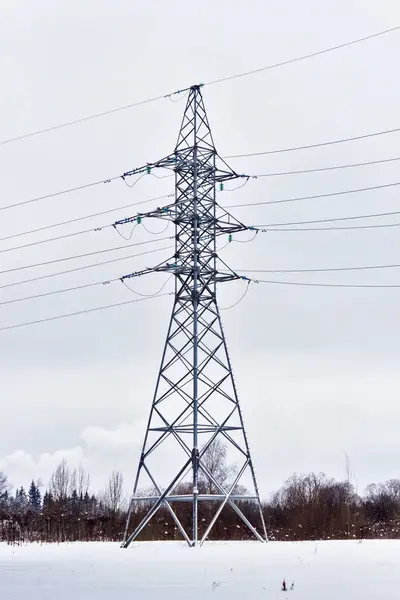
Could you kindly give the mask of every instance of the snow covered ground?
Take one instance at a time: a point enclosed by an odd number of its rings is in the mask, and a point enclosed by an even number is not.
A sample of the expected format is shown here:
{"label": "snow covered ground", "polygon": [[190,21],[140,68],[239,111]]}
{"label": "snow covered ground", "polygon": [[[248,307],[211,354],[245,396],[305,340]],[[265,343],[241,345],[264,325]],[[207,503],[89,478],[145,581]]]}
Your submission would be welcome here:
{"label": "snow covered ground", "polygon": [[[117,543],[82,543],[55,545],[31,545],[16,547],[0,544],[0,600],[115,600],[117,596],[141,600],[169,599],[180,600],[228,600],[236,599],[247,600],[267,599],[294,600],[387,600],[400,598],[400,541],[394,540],[376,541],[313,542],[274,542],[267,544],[231,542],[225,543],[209,543],[201,548],[192,549],[178,542],[145,543],[133,545],[127,550],[120,549]],[[290,587],[294,581],[294,590],[285,592],[280,590],[283,578]]]}

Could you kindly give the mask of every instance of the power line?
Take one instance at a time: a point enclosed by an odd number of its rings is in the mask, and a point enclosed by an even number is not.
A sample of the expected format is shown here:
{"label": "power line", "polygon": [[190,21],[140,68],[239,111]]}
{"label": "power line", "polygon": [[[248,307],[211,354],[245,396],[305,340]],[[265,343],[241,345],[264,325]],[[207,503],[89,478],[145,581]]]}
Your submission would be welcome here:
{"label": "power line", "polygon": [[282,228],[274,227],[270,229],[258,230],[259,231],[263,231],[264,233],[279,232],[307,232],[330,231],[360,230],[371,229],[378,229],[398,227],[400,226],[400,223],[392,223],[388,224],[383,224],[361,225],[356,225],[340,227],[325,227],[305,228],[307,227],[293,228],[288,227]]}
{"label": "power line", "polygon": [[23,270],[29,268],[34,268],[67,261],[80,258],[97,255],[128,248],[149,244],[161,241],[169,240],[173,239],[173,236],[166,236],[161,238],[148,240],[120,246],[108,249],[105,249],[82,254],[65,257],[22,266],[4,270],[0,271],[0,275],[18,271]]}
{"label": "power line", "polygon": [[115,108],[93,114],[77,119],[69,121],[56,125],[17,136],[16,136],[0,141],[0,146],[21,140],[64,128],[91,120],[110,115],[118,112],[123,111],[146,104],[155,102],[188,90],[179,90],[168,94],[149,98],[129,104],[120,106]]}
{"label": "power line", "polygon": [[29,296],[22,297],[5,301],[0,302],[0,306],[31,300],[45,297],[63,293],[75,291],[101,285],[105,285],[113,283],[119,280],[119,278],[109,280],[105,280],[81,285],[67,288],[60,289]]}
{"label": "power line", "polygon": [[173,246],[166,246],[164,247],[158,248],[140,253],[133,254],[126,256],[112,259],[88,265],[77,267],[59,272],[47,274],[33,278],[28,279],[10,283],[2,285],[0,285],[0,289],[12,287],[28,283],[32,283],[41,280],[72,273],[77,272],[88,269],[106,265],[125,260],[131,259],[150,254],[161,251],[166,250],[173,248]]}
{"label": "power line", "polygon": [[59,289],[28,296],[21,297],[0,302],[0,306],[36,299],[69,292],[76,291],[101,285],[108,285],[117,282],[122,282],[126,288],[133,293],[143,297],[150,297],[157,296],[167,285],[173,275],[171,275],[155,293],[149,294],[139,293],[126,284],[126,282],[120,277],[113,278],[71,287]]}
{"label": "power line", "polygon": [[18,246],[13,247],[0,250],[0,254],[7,253],[14,251],[23,249],[43,244],[61,240],[89,233],[98,232],[110,227],[112,227],[112,224],[107,224],[102,226],[97,227],[61,235],[52,238],[48,238],[43,240],[39,240]]}
{"label": "power line", "polygon": [[[0,206],[0,211],[9,209],[37,202],[43,200],[52,198],[71,193],[103,184],[107,184],[120,179],[125,180],[123,175],[119,175],[110,178],[99,180],[78,186],[76,186],[48,194],[32,198],[19,202],[11,204],[4,206]],[[152,200],[153,198],[148,200],[142,201],[136,204],[143,204]],[[141,176],[134,182],[136,183],[140,180],[142,176]],[[162,198],[167,196],[161,196]]]}
{"label": "power line", "polygon": [[356,163],[341,165],[337,165],[325,167],[310,169],[299,170],[282,172],[278,172],[264,173],[255,175],[251,175],[250,178],[255,179],[265,177],[287,176],[312,173],[329,171],[336,170],[359,167],[394,162],[400,160],[400,157],[392,157],[394,158],[383,159],[371,161]]}
{"label": "power line", "polygon": [[64,190],[41,196],[33,198],[27,200],[12,204],[0,207],[0,210],[4,210],[36,202],[69,193],[85,189],[99,185],[109,183],[116,180],[121,178],[121,176],[117,176],[105,180],[101,180],[77,186]]}
{"label": "power line", "polygon": [[257,225],[254,227],[274,227],[295,225],[312,224],[331,222],[353,220],[361,219],[374,218],[386,216],[391,216],[400,214],[400,211],[389,211],[391,212],[379,213],[372,213],[342,217],[337,217],[321,219],[289,222],[269,223],[261,225]]}
{"label": "power line", "polygon": [[[114,208],[71,219],[41,227],[21,232],[0,238],[0,242],[23,236],[74,223],[99,216],[105,215],[114,212],[127,209],[161,199],[172,198],[174,197],[174,193],[170,193],[155,197]],[[21,202],[6,206],[0,208],[0,210],[20,206],[45,199],[54,197],[90,187],[95,186],[101,183],[107,183],[120,178],[125,180],[123,175],[106,180],[98,181],[45,195],[26,200]],[[88,230],[81,233],[86,233],[92,230]],[[102,229],[105,227],[103,226],[98,229]],[[149,174],[155,176],[152,172]],[[233,190],[225,190],[228,191],[235,191]],[[73,235],[77,234],[69,234]],[[40,243],[44,242],[36,242]]]}
{"label": "power line", "polygon": [[243,301],[247,294],[249,290],[250,279],[247,283],[245,290],[239,299],[234,303],[227,307],[221,307],[220,310],[222,311],[226,311],[231,309],[235,307],[241,303]]}
{"label": "power line", "polygon": [[[165,194],[160,196],[122,206],[91,214],[80,217],[78,217],[64,221],[30,230],[25,231],[14,234],[1,238],[0,237],[0,242],[8,240],[13,238],[35,233],[62,226],[82,221],[88,219],[96,217],[101,216],[122,210],[128,209],[138,205],[140,205],[148,202],[175,196],[172,194]],[[60,193],[66,193],[65,191]]]}
{"label": "power line", "polygon": [[367,134],[322,142],[318,143],[299,146],[276,149],[265,151],[227,156],[223,158],[230,159],[243,158],[266,155],[298,151],[302,150],[315,148],[337,144],[369,138],[392,133],[400,131],[400,127]]}
{"label": "power line", "polygon": [[[70,224],[91,218],[111,213],[119,210],[123,210],[153,201],[170,197],[174,194],[165,194],[156,197],[130,204],[68,220],[53,224],[14,234],[1,238],[0,241],[5,241],[9,239],[43,231],[48,229]],[[292,171],[266,173],[249,176],[252,178],[256,178],[278,176],[284,176],[325,171],[386,163],[400,160],[400,156],[391,158],[365,162],[311,169]],[[107,179],[99,180],[78,186],[25,200],[20,202],[0,207],[0,211],[16,207],[67,194],[114,181],[123,178],[122,176],[117,176]],[[380,134],[370,134],[374,136]],[[235,190],[225,190],[229,192]],[[249,155],[240,155],[244,157]]]}
{"label": "power line", "polygon": [[[14,251],[23,249],[34,246],[61,240],[76,236],[94,232],[98,232],[103,230],[107,228],[114,227],[113,223],[100,226],[97,227],[61,235],[52,238],[48,238],[43,240],[39,240],[18,246],[13,247],[0,250],[0,254]],[[154,233],[155,236],[164,231]],[[10,236],[4,239],[9,239],[14,236]],[[23,233],[18,235],[24,235]],[[129,238],[123,238],[126,239],[131,239]]]}
{"label": "power line", "polygon": [[[241,78],[277,68],[305,60],[372,39],[399,30],[400,25],[392,28],[380,31],[354,40],[330,47],[314,52],[252,70],[209,81],[204,84],[209,86],[232,80]],[[186,88],[170,93],[161,95],[145,99],[104,111],[85,116],[81,118],[68,121],[63,123],[16,136],[0,141],[0,145],[3,145],[71,126],[126,110],[146,104],[151,103],[188,91],[191,88]]]}
{"label": "power line", "polygon": [[172,274],[162,285],[155,293],[151,294],[146,294],[138,292],[132,288],[128,285],[125,279],[121,279],[121,281],[126,288],[131,292],[139,296],[148,298],[156,296],[160,294],[160,293],[166,286],[174,275]]}
{"label": "power line", "polygon": [[256,283],[262,283],[276,285],[302,286],[309,287],[322,287],[345,288],[400,288],[400,284],[354,284],[316,283],[304,282],[292,281],[294,282],[286,281],[260,280],[250,280]]}
{"label": "power line", "polygon": [[376,186],[372,186],[363,188],[358,188],[354,189],[315,195],[291,198],[287,199],[278,200],[266,201],[251,203],[246,203],[234,205],[228,205],[223,208],[240,208],[244,207],[284,203],[315,199],[344,195],[374,190],[394,187],[400,185],[400,182],[393,182],[395,183],[384,184]]}
{"label": "power line", "polygon": [[[174,193],[169,193],[125,205],[111,209],[90,214],[41,227],[13,234],[0,238],[0,242],[19,237],[74,223],[99,216],[145,204],[152,201],[174,197]],[[26,204],[48,198],[68,193],[93,186],[99,183],[106,183],[113,180],[112,179],[99,182],[91,183],[46,195],[38,197],[0,208],[0,210]],[[100,230],[111,225],[107,225],[65,235],[60,238],[58,237],[52,239],[39,241],[32,244],[25,245],[5,250],[4,253],[15,249],[19,249],[34,245],[56,240],[71,236],[78,235],[81,233],[87,233],[96,230]],[[235,188],[232,190],[226,190],[226,192],[230,191],[234,191],[239,188]],[[118,176],[113,179],[118,179]]]}
{"label": "power line", "polygon": [[161,297],[171,295],[170,293],[163,293],[158,296],[154,296],[147,298],[139,298],[122,302],[93,308],[74,312],[65,314],[27,322],[17,324],[3,327],[0,328],[0,332],[4,331],[18,328],[57,320],[94,312],[127,305],[139,302],[147,301],[157,297]]}
{"label": "power line", "polygon": [[326,48],[315,52],[300,56],[277,63],[265,66],[260,68],[226,77],[207,82],[203,85],[208,85],[208,86],[255,74],[308,59],[333,51],[353,45],[399,30],[400,26],[398,26],[363,37],[347,42]]}
{"label": "power line", "polygon": [[383,264],[381,265],[373,265],[346,267],[321,268],[289,269],[234,269],[235,272],[252,273],[297,273],[320,272],[352,271],[359,270],[372,270],[379,269],[396,268],[400,268],[400,264]]}

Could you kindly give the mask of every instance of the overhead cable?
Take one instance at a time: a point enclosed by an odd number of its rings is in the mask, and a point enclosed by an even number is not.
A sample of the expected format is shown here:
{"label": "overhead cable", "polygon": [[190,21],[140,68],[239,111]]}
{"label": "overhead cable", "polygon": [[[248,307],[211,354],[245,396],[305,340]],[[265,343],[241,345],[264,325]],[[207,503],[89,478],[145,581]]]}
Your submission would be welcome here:
{"label": "overhead cable", "polygon": [[400,264],[383,264],[379,265],[372,265],[354,266],[340,267],[318,268],[311,268],[289,269],[235,269],[235,272],[252,273],[297,273],[320,272],[327,272],[365,270],[375,270],[391,268],[400,268]]}
{"label": "overhead cable", "polygon": [[0,302],[0,306],[22,302],[41,298],[80,290],[97,286],[106,285],[120,281],[132,292],[143,297],[152,297],[158,295],[165,287],[173,275],[171,275],[155,293],[147,294],[137,292],[128,286],[124,280],[120,276],[112,279],[107,279],[71,287],[58,289],[47,292],[12,299],[3,301]]}
{"label": "overhead cable", "polygon": [[340,165],[336,165],[325,167],[299,170],[263,173],[249,176],[252,179],[256,179],[266,177],[289,176],[293,175],[314,173],[318,172],[322,172],[352,168],[381,164],[393,162],[400,160],[400,157],[394,157],[390,158],[356,163]]}
{"label": "overhead cable", "polygon": [[331,283],[322,283],[306,282],[292,281],[270,280],[264,280],[254,279],[253,282],[256,283],[262,283],[274,285],[302,286],[307,287],[316,287],[339,288],[400,288],[400,284],[353,284]]}
{"label": "overhead cable", "polygon": [[42,319],[29,321],[8,326],[0,327],[0,332],[13,329],[39,324],[71,317],[79,315],[86,314],[108,309],[127,305],[139,302],[150,300],[158,297],[168,296],[172,293],[163,293],[158,296],[154,296],[147,298],[139,298],[122,302],[107,305],[64,314],[46,318]]}
{"label": "overhead cable", "polygon": [[[367,225],[358,225],[342,226],[320,227],[300,227],[296,228],[290,227],[274,227],[262,229],[257,229],[257,231],[261,231],[265,233],[284,232],[312,232],[333,231],[358,230],[377,229],[381,229],[399,227],[400,223],[398,222],[396,223],[375,224]],[[254,228],[250,227],[249,230],[254,230]]]}
{"label": "overhead cable", "polygon": [[244,77],[291,64],[305,60],[353,45],[396,31],[400,30],[400,25],[378,32],[347,42],[307,54],[283,61],[245,72],[206,82],[203,84],[208,86]]}
{"label": "overhead cable", "polygon": [[74,223],[119,211],[124,210],[153,201],[173,197],[175,194],[166,194],[159,196],[121,206],[90,214],[60,222],[25,231],[14,234],[1,238],[0,237],[0,242],[30,234],[36,233],[61,226],[72,224]]}
{"label": "overhead cable", "polygon": [[[201,85],[205,85],[210,86],[256,74],[284,66],[305,60],[347,47],[400,30],[400,25],[346,42],[303,55],[255,69],[208,81]],[[149,98],[103,111],[94,113],[80,118],[64,122],[63,123],[5,139],[0,141],[0,145],[7,144],[67,127],[78,124],[126,110],[146,104],[151,103],[183,93],[187,92],[190,88],[187,87],[181,90]]]}
{"label": "overhead cable", "polygon": [[0,211],[21,206],[36,202],[69,193],[85,189],[99,185],[109,183],[113,181],[121,178],[121,176],[117,176],[108,179],[102,180],[97,181],[70,188],[60,191],[29,199],[19,202],[11,204],[4,206],[0,206]]}
{"label": "overhead cable", "polygon": [[400,214],[400,211],[389,211],[391,212],[379,213],[371,213],[341,217],[333,217],[329,218],[299,221],[286,222],[270,223],[260,225],[256,225],[257,228],[262,227],[270,227],[289,226],[294,225],[313,224],[331,222],[353,220],[372,218],[376,218],[386,216],[391,216]]}
{"label": "overhead cable", "polygon": [[43,244],[61,240],[85,234],[90,233],[98,232],[113,226],[110,224],[105,224],[105,225],[97,227],[70,233],[57,236],[52,238],[48,238],[43,240],[38,240],[21,245],[8,248],[0,250],[0,254],[8,253],[14,251],[23,249]]}
{"label": "overhead cable", "polygon": [[47,133],[53,131],[92,120],[143,105],[155,102],[188,90],[178,90],[171,93],[148,98],[144,100],[137,101],[132,103],[104,111],[95,113],[84,117],[72,120],[56,125],[34,131],[16,136],[0,141],[0,145],[4,145],[24,139]]}
{"label": "overhead cable", "polygon": [[[100,185],[101,184],[106,184],[119,179],[124,179],[124,175],[120,175],[111,178],[88,183],[77,186],[63,190],[40,196],[39,196],[22,201],[4,206],[0,206],[0,211],[22,206],[44,200],[78,191]],[[141,201],[135,204],[143,204],[158,198],[152,198],[150,199]],[[160,198],[169,197],[170,195],[165,195],[158,197]]]}
{"label": "overhead cable", "polygon": [[220,307],[221,312],[222,311],[226,311],[231,309],[235,307],[241,303],[243,301],[247,294],[249,290],[250,279],[249,281],[248,279],[247,284],[245,290],[239,299],[234,303],[227,307]]}
{"label": "overhead cable", "polygon": [[108,260],[81,266],[59,272],[51,273],[36,277],[18,281],[6,284],[0,285],[0,289],[2,289],[35,282],[37,281],[64,275],[110,264],[136,258],[142,256],[165,250],[170,250],[174,246],[166,246],[164,247],[158,248],[140,253],[131,254],[127,256],[120,257]]}
{"label": "overhead cable", "polygon": [[26,265],[3,270],[0,271],[0,275],[3,274],[14,272],[30,268],[34,268],[67,261],[106,253],[110,252],[117,251],[128,248],[150,244],[160,241],[170,240],[173,239],[173,236],[164,236],[164,237],[155,239],[147,240],[140,242],[133,243],[107,249],[104,249],[76,255],[73,255],[56,259]]}
{"label": "overhead cable", "polygon": [[224,206],[223,208],[235,208],[235,209],[244,207],[264,205],[277,204],[293,202],[338,196],[369,191],[394,187],[399,186],[400,182],[392,183],[353,189],[314,195],[293,198],[278,200],[271,200],[258,202],[237,204]]}
{"label": "overhead cable", "polygon": [[0,306],[21,302],[45,297],[79,290],[101,285],[107,285],[115,282],[119,280],[119,278],[114,278],[116,279],[104,280],[80,285],[67,288],[60,289],[42,293],[29,296],[21,297],[0,302]]}
{"label": "overhead cable", "polygon": [[400,132],[400,127],[381,131],[350,137],[332,140],[316,143],[298,146],[281,148],[265,151],[232,155],[223,157],[226,159],[230,159],[243,158],[266,155],[298,151],[343,143],[389,134],[397,132]]}

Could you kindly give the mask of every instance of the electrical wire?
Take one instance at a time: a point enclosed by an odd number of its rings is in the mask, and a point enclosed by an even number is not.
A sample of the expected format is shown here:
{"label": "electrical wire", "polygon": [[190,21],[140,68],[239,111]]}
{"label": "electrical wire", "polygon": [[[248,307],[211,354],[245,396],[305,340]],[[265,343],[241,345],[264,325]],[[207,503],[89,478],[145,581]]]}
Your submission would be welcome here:
{"label": "electrical wire", "polygon": [[191,90],[187,90],[184,94],[176,99],[173,99],[172,95],[171,97],[170,95],[169,99],[171,102],[176,103],[180,102],[189,95],[189,91]]}
{"label": "electrical wire", "polygon": [[[136,226],[134,226],[129,237],[123,236],[117,228],[117,225],[114,223],[111,224],[109,223],[104,225],[93,228],[88,229],[61,235],[52,238],[48,238],[43,240],[39,240],[25,244],[4,249],[0,250],[0,254],[14,251],[23,249],[34,246],[61,240],[76,236],[94,232],[98,232],[108,228],[113,227],[121,237],[127,241],[131,239],[134,230]],[[167,229],[167,228],[158,233],[154,233],[155,236],[161,233]]]}
{"label": "electrical wire", "polygon": [[238,301],[231,305],[227,307],[223,307],[219,309],[222,311],[224,311],[229,310],[235,307],[240,303],[241,303],[247,294],[249,290],[249,285],[250,287],[251,280],[248,280],[247,283],[245,290],[243,294]]}
{"label": "electrical wire", "polygon": [[219,252],[226,248],[230,243],[233,243],[229,241],[227,242],[221,247],[217,249],[217,252]]}
{"label": "electrical wire", "polygon": [[356,225],[340,227],[332,227],[300,228],[281,228],[275,227],[270,229],[260,230],[258,231],[269,232],[267,233],[276,232],[307,232],[330,231],[360,230],[371,229],[377,229],[399,227],[400,223],[392,223],[388,224],[383,224],[361,225]]}
{"label": "electrical wire", "polygon": [[242,243],[240,244],[247,243],[253,242],[259,232],[258,229],[253,236],[253,237],[247,240],[238,240],[232,239],[227,241],[224,245],[217,249],[217,252],[219,252],[223,250],[229,245],[235,243]]}
{"label": "electrical wire", "polygon": [[[145,200],[114,208],[80,217],[75,218],[53,224],[14,234],[1,238],[0,237],[0,242],[30,234],[36,233],[61,226],[70,224],[99,216],[102,216],[114,212],[131,208],[138,205],[143,204],[148,202],[171,197],[174,197],[174,194],[165,194],[160,196],[155,197]],[[60,192],[57,194],[66,193],[66,191]]]}
{"label": "electrical wire", "polygon": [[31,300],[45,297],[63,293],[75,291],[101,285],[106,285],[120,281],[132,292],[140,296],[147,297],[153,297],[160,294],[170,280],[173,275],[167,279],[158,291],[153,294],[144,294],[137,292],[128,286],[125,281],[119,277],[112,279],[108,279],[90,283],[80,285],[51,291],[24,297],[3,301],[0,302],[0,306]]}
{"label": "electrical wire", "polygon": [[171,173],[167,175],[160,176],[155,174],[155,173],[152,172],[149,174],[158,179],[162,179],[174,177],[174,173]]}
{"label": "electrical wire", "polygon": [[396,268],[400,268],[400,264],[382,264],[380,265],[371,265],[347,267],[320,268],[292,269],[235,269],[235,272],[252,273],[297,273],[320,272],[352,271],[359,270],[372,270],[379,269]]}
{"label": "electrical wire", "polygon": [[131,188],[135,187],[135,186],[143,177],[147,175],[147,173],[142,173],[134,180],[132,184],[129,184],[127,181],[125,176],[123,176],[121,177],[123,181],[127,187]]}
{"label": "electrical wire", "polygon": [[52,291],[29,296],[22,297],[5,301],[0,302],[0,306],[31,300],[45,297],[63,293],[75,291],[101,285],[105,285],[113,283],[119,280],[118,278],[109,280],[105,280],[81,285]]}
{"label": "electrical wire", "polygon": [[102,184],[106,184],[121,178],[121,176],[116,176],[105,180],[101,180],[77,186],[64,190],[41,196],[33,198],[27,200],[12,204],[4,206],[0,206],[0,211],[20,206],[26,205],[32,203],[66,194],[96,186]]}
{"label": "electrical wire", "polygon": [[309,169],[291,171],[279,172],[264,173],[248,176],[252,179],[267,177],[287,176],[312,173],[329,171],[336,170],[359,167],[388,163],[393,162],[400,160],[400,157],[395,157],[391,158],[370,161],[357,163],[348,164]]}
{"label": "electrical wire", "polygon": [[118,235],[122,238],[127,241],[131,240],[132,237],[135,230],[138,225],[138,223],[134,223],[129,236],[127,237],[124,236],[120,231],[117,226],[114,225],[114,229]]}
{"label": "electrical wire", "polygon": [[[78,191],[103,184],[107,184],[122,178],[126,184],[130,188],[134,186],[139,180],[143,175],[138,178],[133,185],[128,185],[124,176],[119,175],[104,180],[100,180],[86,184],[84,184],[56,192],[36,197],[12,204],[4,206],[0,206],[0,211],[25,205],[43,200]],[[136,204],[143,204],[154,199],[150,199],[148,200],[142,201]],[[163,197],[171,196],[169,195],[160,196]]]}
{"label": "electrical wire", "polygon": [[298,62],[331,52],[340,49],[366,41],[396,31],[400,30],[400,25],[392,28],[371,34],[354,40],[330,47],[311,53],[303,55],[277,63],[269,65],[256,69],[207,82],[203,84],[209,86],[236,79],[266,71]]}
{"label": "electrical wire", "polygon": [[41,280],[72,273],[82,271],[88,269],[106,265],[121,261],[135,258],[146,255],[165,250],[169,250],[174,247],[171,245],[167,246],[140,253],[133,254],[126,256],[112,259],[88,265],[77,267],[59,272],[47,274],[33,278],[28,279],[1,285],[0,284],[0,289],[12,287],[28,283],[32,283]]}
{"label": "electrical wire", "polygon": [[[132,185],[130,185],[127,183],[125,175],[120,175],[116,176],[106,179],[100,180],[86,184],[84,184],[56,192],[41,196],[32,198],[27,200],[12,204],[4,206],[0,206],[0,211],[21,206],[32,203],[51,198],[85,189],[96,186],[101,184],[105,184],[110,183],[119,179],[122,179],[129,188],[133,188],[139,180],[148,173],[143,173],[136,179]],[[143,204],[153,199],[150,199],[136,204]],[[155,177],[160,179],[165,178],[163,177],[158,177],[152,173],[151,174]],[[160,196],[162,197],[168,197],[167,196]],[[171,177],[169,175],[165,177]]]}
{"label": "electrical wire", "polygon": [[279,200],[265,201],[252,203],[246,203],[234,205],[228,205],[222,208],[240,208],[244,207],[284,203],[300,201],[330,197],[338,196],[374,190],[395,187],[400,185],[400,182],[393,182],[395,183],[384,184],[380,185],[341,191],[315,195],[292,198]]}
{"label": "electrical wire", "polygon": [[[298,56],[290,59],[255,69],[225,77],[209,81],[200,85],[205,85],[210,86],[260,73],[305,60],[347,47],[400,30],[400,25],[346,42],[307,54]],[[81,118],[72,120],[56,125],[34,131],[16,136],[0,141],[0,146],[39,135],[74,125],[123,111],[139,106],[154,102],[190,91],[190,87],[170,93],[161,95],[145,99],[104,111],[91,114]]]}
{"label": "electrical wire", "polygon": [[248,183],[250,178],[256,178],[259,176],[245,176],[245,181],[241,184],[233,188],[227,189],[224,191],[228,192],[235,191],[242,188]]}
{"label": "electrical wire", "polygon": [[270,224],[257,225],[254,227],[268,227],[287,226],[294,225],[313,224],[331,222],[352,220],[372,218],[387,216],[399,215],[400,211],[389,211],[391,212],[379,213],[370,213],[366,214],[349,216],[345,217],[338,217],[322,219],[289,222],[269,223]]}
{"label": "electrical wire", "polygon": [[178,90],[169,94],[162,95],[150,98],[104,111],[96,113],[77,119],[69,121],[56,125],[24,134],[16,136],[0,141],[0,146],[21,140],[64,128],[91,120],[110,115],[118,112],[127,110],[132,108],[151,103],[164,99],[188,90],[187,89],[183,90]]}
{"label": "electrical wire", "polygon": [[170,224],[170,221],[167,221],[166,225],[162,230],[158,232],[154,232],[148,229],[142,220],[141,226],[142,225],[146,232],[152,235],[159,235],[165,232],[168,228]]}
{"label": "electrical wire", "polygon": [[260,231],[256,230],[252,238],[245,240],[232,240],[233,244],[234,242],[239,243],[249,243],[255,240],[256,237],[259,232]]}
{"label": "electrical wire", "polygon": [[51,238],[48,238],[43,240],[39,240],[18,246],[13,247],[0,250],[0,254],[8,253],[10,252],[27,248],[43,244],[61,240],[89,233],[102,231],[103,230],[112,227],[112,224],[107,224],[102,226],[65,234]]}
{"label": "electrical wire", "polygon": [[[28,296],[26,296],[0,302],[0,306],[56,295],[84,289],[101,285],[106,285],[120,281],[131,292],[142,297],[153,297],[159,295],[166,286],[173,276],[172,274],[155,293],[151,294],[140,293],[130,287],[125,280],[120,278],[108,279],[72,287],[65,288]],[[345,271],[364,270],[392,268],[399,268],[400,264],[392,265],[361,266],[353,267],[332,268],[312,269],[280,269],[258,270],[252,270],[240,269],[240,272],[247,273],[296,273]],[[244,294],[238,301],[229,307],[221,308],[221,310],[227,310],[236,306],[243,300],[248,290],[247,286]],[[345,285],[344,287],[360,287],[358,285]],[[400,287],[391,285],[387,286],[379,286],[380,287]],[[363,286],[362,287],[376,287],[374,286]],[[339,287],[343,287],[341,283]],[[263,281],[256,280],[262,283]]]}
{"label": "electrical wire", "polygon": [[102,254],[109,252],[116,251],[128,248],[144,245],[151,244],[160,241],[171,240],[174,236],[166,237],[150,240],[146,240],[141,242],[137,242],[132,244],[124,245],[108,249],[105,249],[77,255],[74,255],[57,259],[53,259],[49,261],[45,261],[38,263],[31,264],[12,268],[0,271],[0,275],[18,271],[23,270],[29,268],[34,268],[67,261],[80,258]]}
{"label": "electrical wire", "polygon": [[400,132],[400,127],[381,131],[350,137],[331,140],[323,142],[298,146],[281,148],[272,150],[241,154],[227,156],[223,158],[229,159],[244,158],[290,152],[322,147],[343,143],[365,139],[397,132]]}
{"label": "electrical wire", "polygon": [[121,281],[126,288],[131,292],[139,296],[144,297],[149,297],[147,298],[153,297],[159,295],[162,290],[163,290],[174,275],[172,274],[171,276],[167,278],[167,279],[159,289],[158,291],[153,294],[146,294],[138,292],[130,287],[126,282],[125,279],[121,279]]}
{"label": "electrical wire", "polygon": [[163,293],[158,296],[154,296],[150,298],[139,298],[122,302],[107,305],[74,312],[55,316],[37,320],[6,326],[0,328],[0,332],[14,329],[22,327],[29,326],[71,317],[79,315],[86,314],[94,312],[127,305],[152,299],[158,297],[168,296],[172,293]]}
{"label": "electrical wire", "polygon": [[256,279],[258,280],[251,280],[256,283],[260,283],[282,285],[298,286],[313,287],[322,287],[345,288],[400,288],[400,284],[346,284],[324,283],[304,282],[292,281],[294,282],[286,281],[282,281],[262,280]]}

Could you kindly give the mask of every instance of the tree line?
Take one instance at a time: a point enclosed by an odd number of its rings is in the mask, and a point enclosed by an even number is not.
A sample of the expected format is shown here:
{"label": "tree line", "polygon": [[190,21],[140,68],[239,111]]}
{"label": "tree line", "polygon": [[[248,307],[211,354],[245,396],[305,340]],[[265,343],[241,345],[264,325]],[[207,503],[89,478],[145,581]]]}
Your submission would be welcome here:
{"label": "tree line", "polygon": [[[55,469],[45,490],[39,481],[32,481],[27,490],[22,486],[12,491],[6,474],[0,472],[0,540],[10,543],[84,541],[121,541],[126,523],[128,504],[124,496],[123,475],[118,471],[112,471],[101,493],[91,493],[89,474],[82,468],[72,470],[64,459]],[[393,479],[382,483],[369,485],[361,496],[357,493],[349,477],[341,482],[322,474],[311,473],[291,476],[268,501],[263,502],[262,507],[270,540],[362,539],[367,538],[400,538],[400,479]],[[251,539],[251,534],[233,510],[228,505],[223,509],[209,539]],[[181,535],[167,510],[161,508],[141,534],[141,540],[181,539]],[[234,467],[227,464],[225,447],[217,441],[207,454],[208,468],[215,480],[227,489],[235,473]],[[201,502],[199,508],[200,529],[205,529],[217,507],[211,502]],[[251,501],[240,502],[240,508],[249,520],[260,530],[258,507]],[[177,515],[184,527],[190,531],[192,514],[187,504],[177,502],[176,509]],[[136,503],[131,520],[131,528],[141,521],[150,507],[145,503]],[[199,485],[201,493],[214,493],[213,482],[203,478]],[[182,484],[176,493],[191,493],[190,484]]]}

